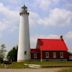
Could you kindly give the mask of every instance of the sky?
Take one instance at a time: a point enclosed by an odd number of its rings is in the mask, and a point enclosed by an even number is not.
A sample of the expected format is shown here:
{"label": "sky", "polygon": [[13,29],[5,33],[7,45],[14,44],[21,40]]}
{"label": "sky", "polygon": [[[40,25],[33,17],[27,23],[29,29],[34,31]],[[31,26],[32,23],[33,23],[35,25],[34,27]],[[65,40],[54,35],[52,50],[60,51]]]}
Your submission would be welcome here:
{"label": "sky", "polygon": [[7,45],[6,46],[7,51],[9,51],[9,50],[13,48],[11,47],[18,45],[19,29],[19,25],[20,21],[19,23],[20,14],[19,16],[20,9],[24,4],[28,7],[29,15],[29,21],[30,37],[30,46],[31,48],[35,48],[36,47],[36,43],[38,38],[57,38],[59,39],[61,34],[62,35],[63,35],[64,40],[66,44],[67,45],[70,52],[72,52],[72,0],[0,0],[0,45],[3,44]]}

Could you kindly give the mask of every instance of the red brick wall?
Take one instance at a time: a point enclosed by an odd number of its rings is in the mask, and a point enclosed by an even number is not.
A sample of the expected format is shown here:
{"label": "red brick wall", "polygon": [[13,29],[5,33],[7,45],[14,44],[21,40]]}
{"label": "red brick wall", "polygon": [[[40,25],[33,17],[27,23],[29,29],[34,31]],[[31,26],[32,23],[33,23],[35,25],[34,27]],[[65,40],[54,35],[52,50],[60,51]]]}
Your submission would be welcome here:
{"label": "red brick wall", "polygon": [[[56,53],[56,58],[53,58],[53,51],[49,51],[49,59],[61,59],[63,58],[60,58],[60,51],[55,51]],[[63,51],[65,52],[63,52],[64,56],[63,54],[64,58],[63,59],[68,59],[68,55],[69,57],[68,52]],[[42,59],[46,59],[45,52],[46,52],[48,51],[43,51],[42,54]],[[41,58],[40,52],[38,52],[37,55],[37,59],[41,59],[40,56]],[[34,55],[33,54],[35,53],[31,53],[31,59],[34,59]]]}
{"label": "red brick wall", "polygon": [[[61,59],[60,56],[60,51],[56,51],[56,59]],[[49,51],[49,59],[53,59],[53,52],[51,51]],[[67,52],[63,52],[64,59],[67,59],[68,57],[68,53]],[[45,52],[42,53],[42,58],[45,59],[46,55],[45,57]]]}
{"label": "red brick wall", "polygon": [[[40,53],[36,53],[37,55],[37,59],[40,59]],[[31,59],[34,59],[34,53],[31,53]]]}

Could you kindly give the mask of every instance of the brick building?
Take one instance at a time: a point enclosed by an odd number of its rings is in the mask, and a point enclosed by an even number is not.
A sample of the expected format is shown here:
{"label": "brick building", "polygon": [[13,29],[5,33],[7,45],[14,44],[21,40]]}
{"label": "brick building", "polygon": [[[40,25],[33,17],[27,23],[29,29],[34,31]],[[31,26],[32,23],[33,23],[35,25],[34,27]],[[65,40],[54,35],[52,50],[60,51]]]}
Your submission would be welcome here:
{"label": "brick building", "polygon": [[[72,55],[71,54],[69,54],[68,49],[64,40],[62,36],[60,37],[60,39],[39,39],[37,41],[36,49],[31,49],[31,59],[33,59],[33,60],[41,60],[42,61],[42,60],[68,60],[69,58],[71,59],[72,58]],[[70,55],[70,56],[69,56]]]}

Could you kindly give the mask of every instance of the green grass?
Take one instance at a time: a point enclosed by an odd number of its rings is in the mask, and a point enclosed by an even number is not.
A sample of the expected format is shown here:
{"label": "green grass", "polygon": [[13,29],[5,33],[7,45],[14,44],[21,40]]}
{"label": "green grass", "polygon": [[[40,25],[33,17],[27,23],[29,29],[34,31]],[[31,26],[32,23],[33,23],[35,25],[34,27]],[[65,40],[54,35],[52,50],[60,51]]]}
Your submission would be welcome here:
{"label": "green grass", "polygon": [[28,68],[28,66],[23,65],[26,64],[38,64],[42,66],[42,68],[46,68],[57,67],[72,67],[72,61],[56,61],[58,62],[54,61],[56,62],[52,61],[42,61],[44,62],[36,61],[25,61],[23,62],[18,63],[16,62],[11,63],[13,64],[8,65],[0,64],[0,68]]}
{"label": "green grass", "polygon": [[72,61],[42,61],[44,62],[36,61],[30,61],[29,63],[35,64],[39,64],[43,66],[72,66]]}
{"label": "green grass", "polygon": [[2,64],[0,64],[0,68],[10,68],[12,69],[17,68],[21,68],[19,69],[24,68],[28,68],[28,67],[24,65],[24,62],[16,63],[18,62],[13,62],[13,63],[8,65]]}

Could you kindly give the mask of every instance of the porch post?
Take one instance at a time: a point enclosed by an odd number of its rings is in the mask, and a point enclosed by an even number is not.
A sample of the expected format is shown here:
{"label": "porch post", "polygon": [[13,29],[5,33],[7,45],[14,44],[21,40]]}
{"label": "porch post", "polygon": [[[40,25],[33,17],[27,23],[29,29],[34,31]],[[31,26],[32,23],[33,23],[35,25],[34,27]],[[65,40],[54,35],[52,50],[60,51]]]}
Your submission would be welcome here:
{"label": "porch post", "polygon": [[41,55],[41,63],[42,61],[42,50],[40,51],[41,53],[40,52]]}

